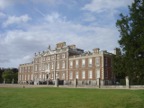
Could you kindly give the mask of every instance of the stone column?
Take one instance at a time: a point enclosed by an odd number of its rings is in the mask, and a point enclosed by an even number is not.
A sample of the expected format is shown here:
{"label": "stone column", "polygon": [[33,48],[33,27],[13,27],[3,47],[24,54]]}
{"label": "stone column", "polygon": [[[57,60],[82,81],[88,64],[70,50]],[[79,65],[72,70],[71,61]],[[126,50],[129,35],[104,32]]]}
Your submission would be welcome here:
{"label": "stone column", "polygon": [[127,76],[125,77],[126,83],[126,88],[129,88],[130,87],[129,82],[129,77]]}
{"label": "stone column", "polygon": [[100,78],[97,78],[97,85],[99,89],[100,87]]}
{"label": "stone column", "polygon": [[5,84],[5,80],[4,78],[3,84]]}
{"label": "stone column", "polygon": [[74,82],[74,87],[77,87],[77,79],[75,79]]}
{"label": "stone column", "polygon": [[12,79],[12,84],[14,84],[14,79]]}
{"label": "stone column", "polygon": [[59,79],[56,79],[55,82],[55,87],[58,87],[60,85],[58,83]]}

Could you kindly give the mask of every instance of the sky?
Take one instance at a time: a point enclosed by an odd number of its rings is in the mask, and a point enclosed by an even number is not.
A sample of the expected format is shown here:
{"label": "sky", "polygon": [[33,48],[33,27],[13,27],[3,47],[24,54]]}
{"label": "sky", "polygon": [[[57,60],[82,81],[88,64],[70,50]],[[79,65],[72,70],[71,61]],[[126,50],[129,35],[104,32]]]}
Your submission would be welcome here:
{"label": "sky", "polygon": [[119,13],[128,14],[128,5],[132,4],[133,0],[0,0],[0,67],[9,68],[13,67],[18,68],[19,64],[29,63],[33,60],[34,54],[42,51],[47,49],[49,45],[54,49],[56,43],[61,42],[65,42],[69,45],[74,44],[79,48],[83,49],[86,51],[91,51],[95,48],[100,48],[100,50],[106,50],[113,53],[114,48],[119,47],[118,41],[119,39],[119,33],[116,24],[117,19],[119,19]]}

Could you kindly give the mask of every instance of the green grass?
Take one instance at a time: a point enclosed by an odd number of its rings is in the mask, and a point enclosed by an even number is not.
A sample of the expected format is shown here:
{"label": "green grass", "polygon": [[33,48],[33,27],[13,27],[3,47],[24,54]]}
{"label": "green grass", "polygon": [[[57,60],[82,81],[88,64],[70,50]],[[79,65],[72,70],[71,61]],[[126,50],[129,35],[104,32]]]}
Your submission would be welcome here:
{"label": "green grass", "polygon": [[84,89],[76,88],[78,89],[72,88],[0,88],[0,108],[144,108],[144,90],[126,90],[100,89]]}

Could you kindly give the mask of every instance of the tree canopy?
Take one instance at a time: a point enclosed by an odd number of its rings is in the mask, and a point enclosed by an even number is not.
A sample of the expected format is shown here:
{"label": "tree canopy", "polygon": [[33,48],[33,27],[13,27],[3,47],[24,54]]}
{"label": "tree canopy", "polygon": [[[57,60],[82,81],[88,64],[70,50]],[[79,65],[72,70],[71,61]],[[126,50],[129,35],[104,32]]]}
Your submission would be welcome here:
{"label": "tree canopy", "polygon": [[[120,40],[118,41],[122,50],[122,54],[118,56],[115,57],[115,64],[114,69],[116,73],[119,72],[129,76],[131,81],[137,83],[137,84],[141,84],[144,83],[144,65],[143,67],[144,61],[144,0],[134,0],[134,1],[131,6],[128,6],[129,10],[129,14],[127,15],[120,14],[120,19],[117,20],[116,25],[120,33]],[[119,68],[118,65],[121,65]]]}
{"label": "tree canopy", "polygon": [[7,69],[0,69],[1,74],[0,75],[1,79],[1,83],[5,80],[6,83],[11,83],[13,79],[15,83],[17,82],[18,78],[18,69],[16,68],[10,68],[12,69],[9,68]]}

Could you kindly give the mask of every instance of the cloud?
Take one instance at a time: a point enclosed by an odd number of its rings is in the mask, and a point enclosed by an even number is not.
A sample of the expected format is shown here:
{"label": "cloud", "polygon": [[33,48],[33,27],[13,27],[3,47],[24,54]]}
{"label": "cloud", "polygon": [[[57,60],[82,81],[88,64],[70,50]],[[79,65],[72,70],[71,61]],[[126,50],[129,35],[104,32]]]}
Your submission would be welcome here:
{"label": "cloud", "polygon": [[59,22],[63,22],[61,23],[65,22],[66,19],[67,18],[62,16],[56,12],[51,13],[53,14],[47,15],[45,16],[45,20],[50,23]]}
{"label": "cloud", "polygon": [[64,0],[32,0],[33,3],[47,3],[49,5],[55,5],[64,3]]}
{"label": "cloud", "polygon": [[8,4],[8,1],[4,0],[0,0],[0,9],[1,9],[5,8]]}
{"label": "cloud", "polygon": [[100,13],[101,12],[112,10],[116,9],[130,5],[130,2],[131,4],[133,0],[92,0],[90,3],[85,5],[82,9],[84,10],[88,10],[88,11]]}
{"label": "cloud", "polygon": [[96,47],[98,47],[101,49],[112,50],[117,46],[117,42],[116,42],[118,34],[115,30],[115,28],[107,27],[103,27],[91,26],[83,25],[78,23],[74,23],[70,21],[68,21],[66,17],[59,14],[60,13],[54,12],[54,13],[46,15],[43,20],[44,22],[40,24],[36,25],[28,25],[25,29],[25,31],[21,30],[9,30],[2,34],[4,36],[0,36],[0,48],[2,53],[4,54],[0,54],[0,58],[5,58],[4,60],[8,62],[7,65],[3,63],[3,65],[0,61],[0,66],[10,66],[16,67],[20,64],[22,63],[31,62],[35,52],[37,52],[42,51],[47,49],[48,45],[52,45],[53,50],[55,48],[55,44],[59,42],[66,41],[68,45],[69,44],[75,44],[80,48],[87,50],[91,50]]}
{"label": "cloud", "polygon": [[0,0],[0,9],[4,9],[10,6],[20,3],[25,3],[25,1],[23,0]]}
{"label": "cloud", "polygon": [[0,12],[0,18],[6,17],[6,14],[2,12]]}
{"label": "cloud", "polygon": [[3,26],[6,27],[10,25],[15,24],[24,23],[30,20],[31,18],[27,15],[23,15],[18,17],[16,16],[9,16],[7,20],[3,23]]}

